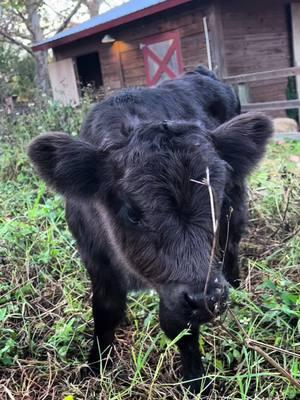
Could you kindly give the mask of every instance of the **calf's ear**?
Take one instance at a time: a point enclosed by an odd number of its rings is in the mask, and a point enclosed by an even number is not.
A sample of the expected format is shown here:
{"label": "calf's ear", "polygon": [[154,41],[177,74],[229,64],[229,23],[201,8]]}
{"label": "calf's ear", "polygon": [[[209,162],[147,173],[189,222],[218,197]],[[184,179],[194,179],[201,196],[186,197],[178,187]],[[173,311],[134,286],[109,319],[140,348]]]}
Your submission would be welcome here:
{"label": "calf's ear", "polygon": [[38,136],[30,144],[28,148],[28,154],[41,178],[43,179],[58,192],[65,195],[71,195],[79,197],[89,197],[96,193],[104,179],[104,153],[99,151],[89,144],[81,140],[73,138],[67,134],[59,132],[53,132]]}
{"label": "calf's ear", "polygon": [[247,113],[238,116],[221,125],[212,133],[212,137],[215,147],[221,158],[227,162],[231,167],[234,173],[239,176],[244,177],[251,172],[251,171],[262,157],[265,151],[268,140],[272,135],[273,131],[273,125],[271,120],[265,115],[261,113]]}

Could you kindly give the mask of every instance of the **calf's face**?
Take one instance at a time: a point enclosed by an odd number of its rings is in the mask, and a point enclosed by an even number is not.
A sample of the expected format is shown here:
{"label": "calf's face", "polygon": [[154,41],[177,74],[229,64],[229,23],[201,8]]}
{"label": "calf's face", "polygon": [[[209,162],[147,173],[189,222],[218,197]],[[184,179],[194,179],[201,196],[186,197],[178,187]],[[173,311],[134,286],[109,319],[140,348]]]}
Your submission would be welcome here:
{"label": "calf's face", "polygon": [[231,179],[243,180],[262,155],[266,141],[273,131],[268,118],[259,114],[248,114],[235,118],[212,132],[207,132],[197,124],[182,122],[167,122],[142,124],[132,133],[122,139],[120,143],[104,151],[96,148],[90,144],[61,133],[52,133],[40,136],[30,144],[29,155],[42,178],[59,192],[80,202],[90,203],[95,211],[94,225],[101,224],[101,214],[105,214],[119,252],[129,268],[156,288],[168,309],[180,313],[179,317],[200,323],[209,320],[214,313],[222,311],[227,295],[227,287],[218,263],[217,253],[213,251],[214,233],[214,224],[219,218],[225,188]]}

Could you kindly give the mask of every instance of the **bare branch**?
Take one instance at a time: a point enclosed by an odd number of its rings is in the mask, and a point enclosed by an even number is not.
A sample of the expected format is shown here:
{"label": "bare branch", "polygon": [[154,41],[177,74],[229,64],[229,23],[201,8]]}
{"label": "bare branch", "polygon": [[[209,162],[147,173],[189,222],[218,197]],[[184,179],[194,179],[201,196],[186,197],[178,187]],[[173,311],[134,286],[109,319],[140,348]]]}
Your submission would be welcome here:
{"label": "bare branch", "polygon": [[229,209],[229,213],[230,214],[226,215],[227,220],[227,224],[226,239],[225,246],[223,250],[222,265],[222,271],[224,268],[225,259],[226,255],[228,246],[229,239],[230,223],[233,210],[233,209],[231,206]]}
{"label": "bare branch", "polygon": [[1,29],[0,30],[0,36],[1,36],[6,39],[10,42],[14,44],[23,49],[31,55],[33,56],[33,52],[30,47],[26,45],[17,39],[14,38],[7,33]]}
{"label": "bare branch", "polygon": [[248,341],[249,343],[254,345],[261,346],[265,347],[273,351],[283,353],[300,359],[300,354],[298,353],[283,349],[266,343],[260,342],[260,341],[249,338]]}
{"label": "bare branch", "polygon": [[0,30],[6,32],[7,34],[8,32],[10,36],[14,38],[17,38],[17,40],[24,40],[28,42],[30,42],[32,41],[32,37],[28,34],[10,29],[5,29],[5,27],[1,26],[0,25]]}
{"label": "bare branch", "polygon": [[[239,328],[242,332],[244,336],[242,343],[247,347],[252,350],[257,352],[286,378],[290,381],[291,384],[299,389],[300,389],[300,382],[297,381],[290,373],[290,372],[285,369],[280,365],[268,354],[257,344],[261,344],[264,345],[264,344],[251,339],[234,314],[229,308],[228,311],[229,312],[231,316],[237,324]],[[282,350],[280,349],[275,349],[278,350]]]}
{"label": "bare branch", "polygon": [[[206,169],[206,177],[202,181],[198,181],[194,179],[190,179],[192,182],[206,186],[208,189],[209,197],[210,199],[211,213],[213,232],[213,238],[211,252],[210,257],[209,266],[206,278],[204,290],[204,297],[205,307],[209,314],[214,318],[215,316],[213,312],[209,308],[207,301],[207,296],[208,286],[211,275],[212,267],[217,245],[218,233],[218,221],[216,216],[215,207],[215,203],[213,191],[210,180],[210,171],[208,166]],[[217,309],[214,310],[217,311]]]}
{"label": "bare branch", "polygon": [[74,15],[76,14],[80,7],[82,3],[82,0],[78,0],[78,1],[75,7],[74,8],[63,22],[59,28],[58,29],[56,33],[58,33],[65,29]]}
{"label": "bare branch", "polygon": [[258,346],[252,344],[250,340],[246,339],[245,342],[248,348],[257,352],[258,353],[276,369],[286,378],[290,381],[291,384],[299,389],[300,389],[300,383],[285,369],[274,360],[274,359]]}
{"label": "bare branch", "polygon": [[26,27],[32,35],[34,34],[31,28],[30,24],[28,20],[29,19],[25,17],[23,13],[18,10],[18,9],[13,7],[13,3],[12,0],[10,0],[11,8],[11,10],[12,14],[20,18],[25,25]]}
{"label": "bare branch", "polygon": [[60,18],[62,18],[64,14],[68,9],[67,8],[63,10],[56,10],[55,7],[54,7],[46,1],[45,0],[44,5],[48,8]]}

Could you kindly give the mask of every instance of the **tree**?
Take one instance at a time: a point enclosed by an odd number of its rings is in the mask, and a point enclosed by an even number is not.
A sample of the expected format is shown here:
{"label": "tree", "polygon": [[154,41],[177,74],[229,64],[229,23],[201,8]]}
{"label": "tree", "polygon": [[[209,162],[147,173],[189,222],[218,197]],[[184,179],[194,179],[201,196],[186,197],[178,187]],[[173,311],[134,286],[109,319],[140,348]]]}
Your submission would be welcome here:
{"label": "tree", "polygon": [[[35,61],[35,82],[38,89],[44,93],[49,93],[49,83],[47,65],[47,51],[32,52],[31,45],[36,42],[43,40],[48,29],[52,24],[48,21],[46,11],[45,13],[46,3],[42,0],[2,0],[0,4],[0,37],[2,40],[17,46],[28,53]],[[69,2],[72,7],[61,22],[57,30],[59,31],[65,28],[81,6],[82,0],[73,1]]]}
{"label": "tree", "polygon": [[111,6],[116,6],[121,4],[129,0],[82,0],[82,4],[87,8],[89,15],[91,18],[97,16],[100,12],[101,6],[105,5],[109,8],[113,7]]}
{"label": "tree", "polygon": [[34,61],[32,57],[25,52],[21,55],[17,47],[6,43],[0,43],[0,104],[4,102],[6,98],[11,96],[19,99],[20,100],[27,100],[31,98],[35,90],[33,82],[34,78]]}
{"label": "tree", "polygon": [[46,37],[66,29],[74,16],[80,11],[82,12],[82,6],[87,9],[90,17],[92,17],[99,14],[100,8],[104,4],[109,7],[120,4],[126,0],[66,0],[62,3],[64,7],[58,10],[51,6],[51,0],[0,0],[0,40],[18,47],[24,52],[28,54],[34,59],[35,67],[35,82],[38,89],[43,93],[49,94],[50,89],[49,82],[47,64],[47,51],[32,52],[31,45],[42,40]]}

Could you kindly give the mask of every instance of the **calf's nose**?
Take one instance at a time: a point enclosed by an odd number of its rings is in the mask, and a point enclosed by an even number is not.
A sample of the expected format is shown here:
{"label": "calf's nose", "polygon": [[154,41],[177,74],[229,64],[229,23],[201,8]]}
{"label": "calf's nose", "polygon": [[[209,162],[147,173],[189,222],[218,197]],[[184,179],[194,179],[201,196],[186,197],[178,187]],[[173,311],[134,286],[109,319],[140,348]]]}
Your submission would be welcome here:
{"label": "calf's nose", "polygon": [[208,285],[207,292],[201,291],[197,291],[193,288],[186,290],[183,294],[186,307],[190,308],[191,310],[196,311],[203,315],[203,316],[210,313],[210,317],[207,315],[208,320],[215,316],[219,315],[226,310],[226,303],[228,295],[228,289],[227,285],[222,283],[214,286]]}

